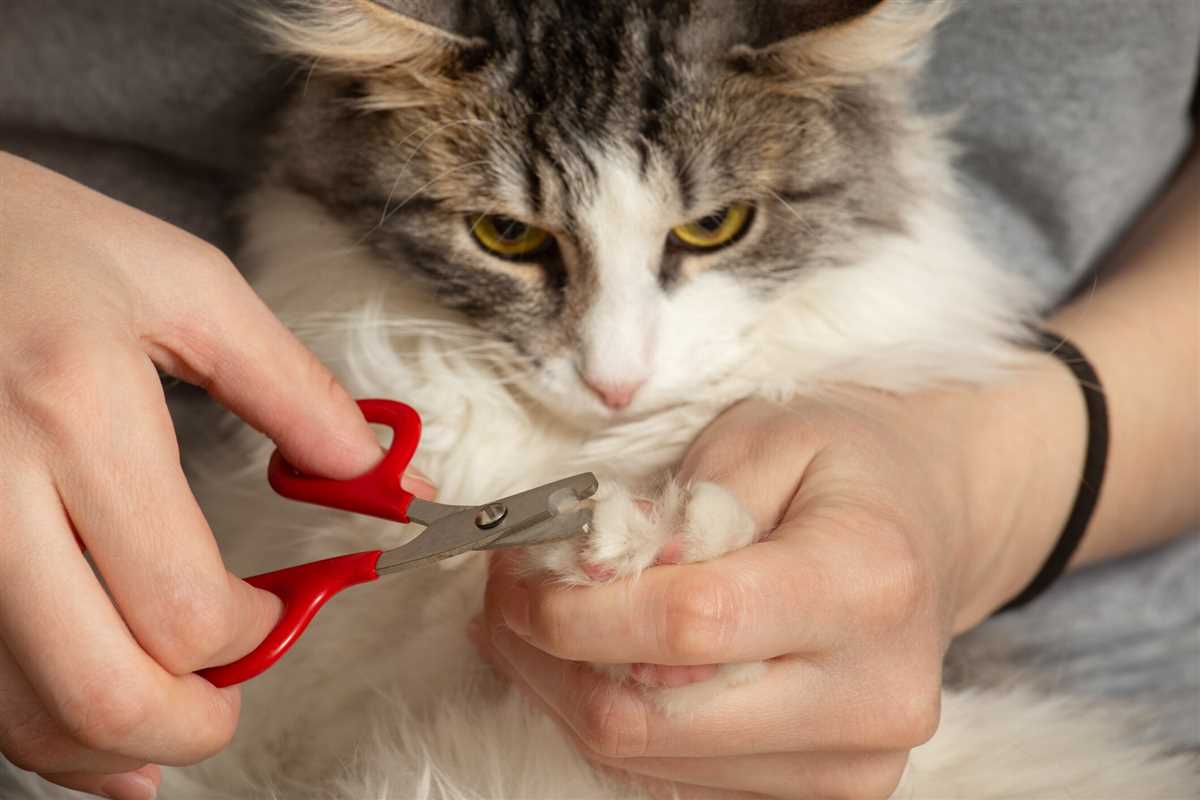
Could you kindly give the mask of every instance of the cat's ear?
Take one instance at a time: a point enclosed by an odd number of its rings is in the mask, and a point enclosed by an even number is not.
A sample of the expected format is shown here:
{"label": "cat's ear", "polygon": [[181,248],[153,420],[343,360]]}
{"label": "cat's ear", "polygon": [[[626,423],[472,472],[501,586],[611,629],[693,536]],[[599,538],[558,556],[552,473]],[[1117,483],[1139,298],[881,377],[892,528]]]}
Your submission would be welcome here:
{"label": "cat's ear", "polygon": [[835,27],[867,15],[885,4],[888,0],[757,0],[749,5],[753,6],[754,27],[753,39],[743,43],[755,48],[764,48],[797,36]]}
{"label": "cat's ear", "polygon": [[845,83],[863,79],[883,69],[897,69],[919,65],[918,55],[932,32],[950,11],[951,0],[758,0],[753,40],[733,48],[733,57],[761,66],[772,66],[782,69],[795,77],[827,83]]}
{"label": "cat's ear", "polygon": [[[452,89],[454,79],[487,49],[486,41],[459,33],[463,5],[453,0],[289,0],[279,9],[262,15],[263,25],[278,51],[308,61],[314,71],[373,81],[393,89],[388,106],[424,104],[434,95]],[[413,96],[404,102],[403,95],[411,89]]]}

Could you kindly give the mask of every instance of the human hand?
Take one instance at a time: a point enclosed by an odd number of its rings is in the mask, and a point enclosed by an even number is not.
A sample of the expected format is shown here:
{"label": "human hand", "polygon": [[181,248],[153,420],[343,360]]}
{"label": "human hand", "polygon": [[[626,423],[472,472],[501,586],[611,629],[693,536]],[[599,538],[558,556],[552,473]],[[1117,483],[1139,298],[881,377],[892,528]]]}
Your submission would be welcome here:
{"label": "human hand", "polygon": [[[254,649],[275,622],[281,603],[230,575],[184,478],[156,367],[202,387],[248,422],[274,439],[289,460],[306,471],[344,479],[365,471],[380,457],[379,445],[351,399],[314,357],[273,317],[220,251],[169,225],[19,159],[0,153],[0,752],[15,764],[63,786],[129,800],[152,797],[159,779],[157,764],[192,764],[220,750],[231,738],[240,708],[237,688],[218,690],[192,672],[231,661]],[[104,583],[96,579],[73,533],[87,549]],[[414,481],[410,488],[428,497],[433,489]]]}
{"label": "human hand", "polygon": [[[1007,389],[988,395],[968,389],[903,398],[865,393],[797,402],[783,408],[759,401],[744,402],[724,414],[699,437],[680,467],[681,482],[717,482],[738,497],[771,537],[708,563],[652,567],[636,579],[589,588],[520,581],[506,556],[496,556],[487,590],[486,621],[473,635],[487,658],[561,722],[583,752],[602,765],[688,785],[683,795],[868,798],[889,796],[903,773],[909,750],[930,738],[938,725],[942,654],[951,635],[976,623],[1020,590],[1040,565],[1067,513],[1082,459],[1083,418],[1077,389],[1067,371],[1043,358],[1033,369],[1037,391]],[[770,667],[759,681],[727,689],[685,716],[665,714],[635,686],[610,682],[583,662],[692,666],[766,660]],[[1053,435],[1035,423],[1053,419]],[[711,677],[712,669],[698,669],[696,679]],[[1021,412],[1001,420],[998,409]]]}

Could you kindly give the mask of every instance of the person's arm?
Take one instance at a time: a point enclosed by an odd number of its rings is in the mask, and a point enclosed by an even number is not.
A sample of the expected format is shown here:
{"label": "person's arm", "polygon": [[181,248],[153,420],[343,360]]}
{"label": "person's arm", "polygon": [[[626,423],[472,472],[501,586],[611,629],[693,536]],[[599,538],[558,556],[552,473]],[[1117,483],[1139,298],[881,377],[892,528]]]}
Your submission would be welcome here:
{"label": "person's arm", "polygon": [[[942,657],[951,636],[980,622],[1026,586],[1061,533],[1080,480],[1086,435],[1084,404],[1073,375],[1053,357],[1031,354],[1031,366],[1002,384],[981,388],[949,388],[901,397],[850,391],[834,400],[803,399],[784,408],[760,401],[742,402],[718,418],[694,443],[681,467],[681,478],[720,482],[744,503],[770,538],[709,563],[651,568],[634,580],[583,588],[517,580],[503,555],[495,557],[486,603],[486,624],[475,628],[473,638],[497,668],[565,724],[584,753],[606,766],[708,788],[776,797],[808,796],[889,797],[912,749],[937,729]],[[1102,375],[1112,415],[1112,445],[1102,497],[1075,564],[1092,562],[1153,544],[1197,525],[1198,249],[1200,194],[1196,159],[1121,254],[1119,273],[1051,319],[1048,326],[1074,339]],[[699,665],[769,659],[767,674],[755,683],[727,689],[697,714],[666,716],[633,686],[613,684],[581,662]]]}
{"label": "person's arm", "polygon": [[[1109,274],[1047,321],[1046,327],[1073,340],[1097,369],[1109,407],[1111,445],[1100,499],[1071,567],[1077,567],[1155,544],[1200,525],[1200,154],[1194,153],[1169,191],[1113,257]],[[1011,542],[1004,570],[983,578],[993,565],[983,565],[980,592],[959,612],[958,630],[972,626],[1017,592],[1046,555],[1062,527],[1079,482],[1086,432],[1082,397],[1073,377],[1054,358],[1044,357],[1040,368],[1023,378],[985,392],[981,407],[983,435],[979,440],[980,476],[992,475],[991,484],[982,485],[980,529],[997,520],[1005,525],[996,532]]]}
{"label": "person's arm", "polygon": [[[352,400],[314,356],[272,315],[220,251],[189,234],[19,158],[0,153],[0,755],[63,786],[125,800],[152,798],[159,775],[154,763],[189,764],[219,751],[232,735],[240,706],[237,688],[218,690],[191,672],[237,659],[257,645],[275,623],[280,601],[229,574],[184,477],[157,369],[203,386],[221,402],[276,441],[291,461],[312,472],[346,478],[367,470],[380,456],[380,447]],[[84,545],[104,582],[98,580],[79,546]]]}

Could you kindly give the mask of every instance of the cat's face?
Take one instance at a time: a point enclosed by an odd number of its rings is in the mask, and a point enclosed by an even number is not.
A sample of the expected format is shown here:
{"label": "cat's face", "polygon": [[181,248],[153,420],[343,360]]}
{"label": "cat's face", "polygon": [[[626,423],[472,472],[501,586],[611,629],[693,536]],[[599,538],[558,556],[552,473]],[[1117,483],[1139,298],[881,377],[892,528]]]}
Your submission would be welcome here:
{"label": "cat's face", "polygon": [[[837,268],[847,257],[846,241],[901,226],[903,183],[895,167],[906,103],[894,77],[848,79],[826,64],[829,38],[819,40],[825,51],[736,47],[762,39],[764,26],[777,22],[756,3],[726,3],[703,11],[694,3],[598,2],[467,3],[469,11],[406,9],[462,29],[452,35],[361,0],[337,0],[283,32],[294,49],[310,53],[331,68],[311,81],[288,115],[280,140],[282,179],[317,198],[404,280],[423,282],[438,299],[512,347],[531,393],[564,415],[583,421],[635,415],[681,401],[745,357],[744,334],[777,289],[808,270]],[[796,33],[795,42],[827,35]]]}

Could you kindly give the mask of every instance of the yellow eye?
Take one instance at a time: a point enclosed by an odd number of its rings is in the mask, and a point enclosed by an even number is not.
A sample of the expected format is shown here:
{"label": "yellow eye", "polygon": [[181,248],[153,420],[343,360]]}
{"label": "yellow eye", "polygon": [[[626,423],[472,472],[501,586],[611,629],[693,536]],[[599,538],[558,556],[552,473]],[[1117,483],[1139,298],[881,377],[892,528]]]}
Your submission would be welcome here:
{"label": "yellow eye", "polygon": [[472,235],[482,247],[493,254],[503,258],[517,260],[532,257],[548,249],[554,242],[553,237],[546,231],[511,218],[498,215],[479,215],[468,219]]}
{"label": "yellow eye", "polygon": [[717,212],[673,229],[672,236],[678,243],[692,249],[701,250],[712,250],[733,243],[747,229],[753,217],[753,207],[744,203],[736,203]]}

